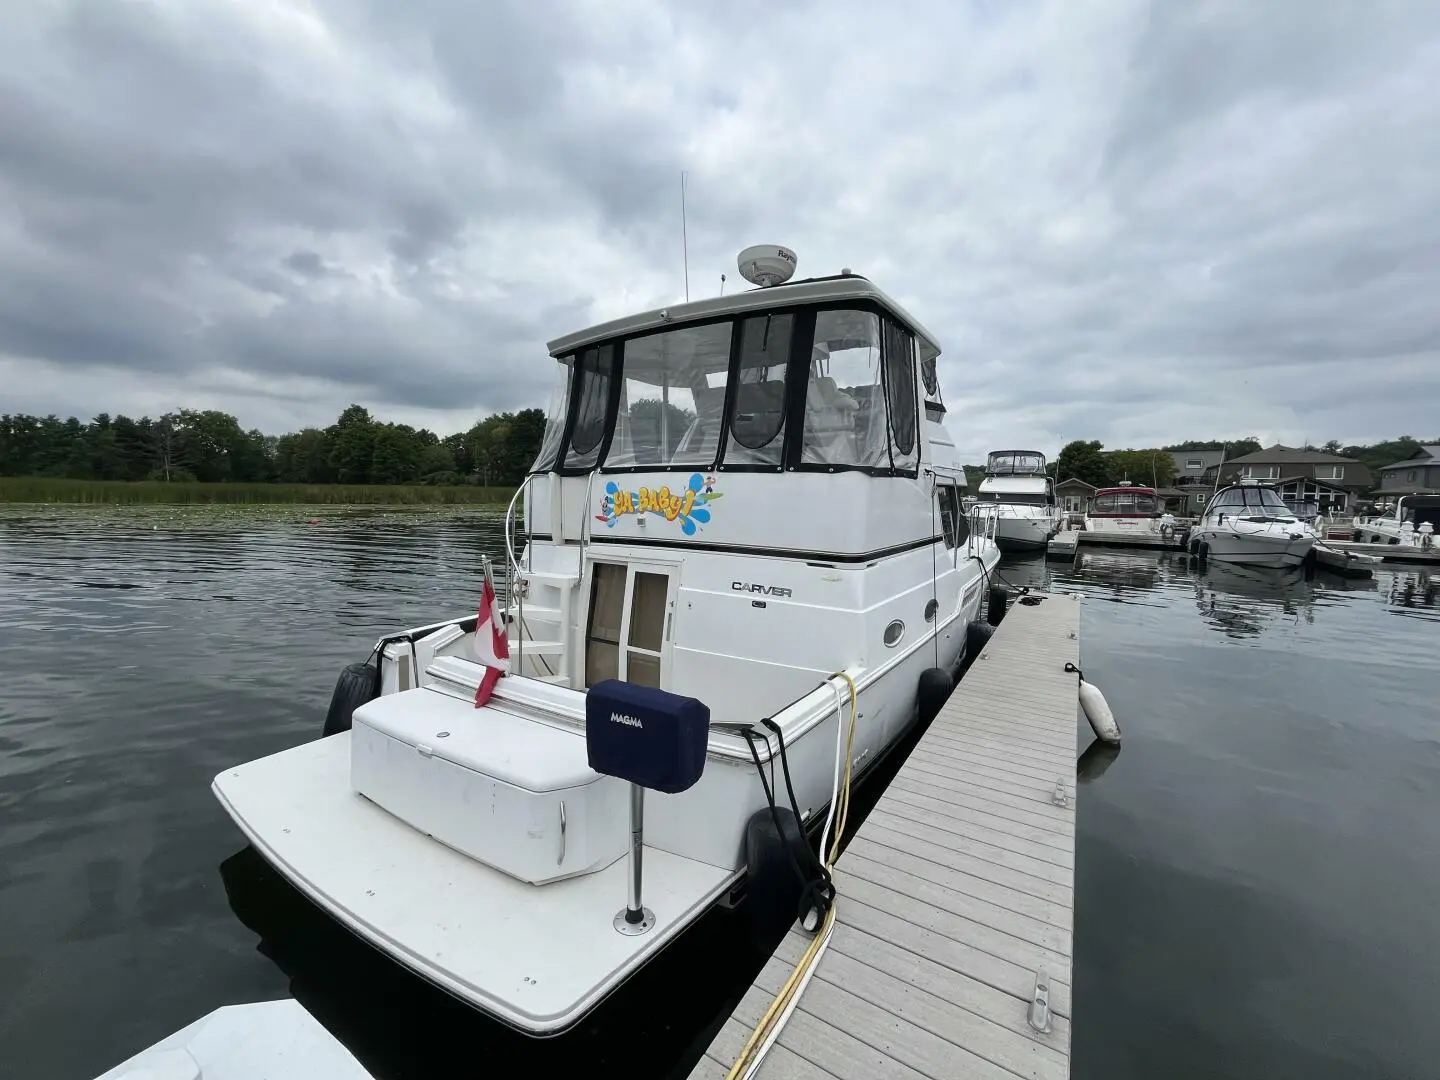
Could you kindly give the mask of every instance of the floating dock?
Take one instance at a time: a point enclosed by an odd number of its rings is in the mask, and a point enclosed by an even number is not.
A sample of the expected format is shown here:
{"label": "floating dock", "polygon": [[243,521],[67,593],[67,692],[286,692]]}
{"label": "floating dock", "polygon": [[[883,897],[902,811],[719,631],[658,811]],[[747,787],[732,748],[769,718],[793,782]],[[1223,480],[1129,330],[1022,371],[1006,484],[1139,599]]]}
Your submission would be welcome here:
{"label": "floating dock", "polygon": [[1067,530],[1059,532],[1047,544],[1047,557],[1058,559],[1073,559],[1082,543],[1087,547],[1097,547],[1163,549],[1185,551],[1188,533],[1186,528],[1178,527],[1174,538],[1169,540],[1156,535],[1107,533],[1084,530]]}
{"label": "floating dock", "polygon": [[1429,564],[1440,564],[1440,546],[1427,549],[1405,544],[1375,544],[1333,540],[1325,540],[1325,544],[1339,552],[1377,557],[1386,562]]}
{"label": "floating dock", "polygon": [[[1015,603],[840,857],[834,876],[836,924],[832,938],[787,1022],[754,1077],[859,1080],[977,1077],[995,1080],[1064,1080],[1069,1074],[1071,1045],[1077,675],[1064,668],[1079,661],[1079,596],[1031,593]],[[813,939],[793,928],[709,1046],[690,1080],[723,1080]]]}

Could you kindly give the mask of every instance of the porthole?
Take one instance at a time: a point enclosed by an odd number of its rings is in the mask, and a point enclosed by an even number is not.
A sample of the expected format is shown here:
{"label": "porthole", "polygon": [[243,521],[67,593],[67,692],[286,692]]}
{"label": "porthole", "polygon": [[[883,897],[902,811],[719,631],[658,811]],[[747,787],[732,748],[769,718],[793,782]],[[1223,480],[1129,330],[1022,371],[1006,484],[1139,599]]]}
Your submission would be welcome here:
{"label": "porthole", "polygon": [[884,644],[888,647],[895,647],[902,639],[905,629],[904,621],[898,620],[893,620],[885,629],[883,637]]}
{"label": "porthole", "polygon": [[933,598],[926,603],[924,611],[924,619],[928,622],[934,620],[938,607],[938,601]]}

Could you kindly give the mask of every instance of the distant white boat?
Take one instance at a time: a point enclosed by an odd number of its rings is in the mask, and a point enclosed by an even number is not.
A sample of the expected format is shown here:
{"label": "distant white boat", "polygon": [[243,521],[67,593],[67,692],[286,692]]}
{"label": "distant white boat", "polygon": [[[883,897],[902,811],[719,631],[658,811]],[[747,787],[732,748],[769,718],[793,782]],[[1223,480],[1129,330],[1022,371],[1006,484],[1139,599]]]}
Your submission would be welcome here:
{"label": "distant white boat", "polygon": [[1026,450],[994,451],[988,455],[986,473],[978,488],[978,498],[971,510],[973,517],[994,519],[993,533],[1001,551],[1044,549],[1060,527],[1062,516],[1056,502],[1053,479],[1046,473],[1046,459],[1042,452]]}
{"label": "distant white boat", "polygon": [[[961,513],[964,467],[943,425],[935,338],[881,289],[853,273],[787,283],[795,254],[771,246],[741,253],[740,270],[758,289],[628,316],[550,342],[558,384],[540,453],[524,488],[521,553],[513,554],[514,502],[506,519],[509,673],[475,706],[488,667],[477,661],[475,614],[395,633],[376,644],[378,663],[345,669],[323,738],[220,772],[212,785],[219,801],[265,859],[324,911],[396,961],[489,1015],[534,1036],[565,1031],[717,904],[771,905],[788,929],[801,894],[796,869],[811,858],[798,836],[827,828],[841,774],[863,775],[948,695],[967,648],[967,630],[986,611],[999,549]],[[683,727],[701,770],[670,787],[631,784],[596,762],[599,741],[658,738]],[[656,721],[610,702],[643,687]],[[664,767],[673,748],[650,746],[630,760]],[[693,704],[709,711],[695,735]]]}
{"label": "distant white boat", "polygon": [[1379,515],[1367,518],[1357,518],[1354,527],[1354,539],[1359,542],[1428,548],[1435,546],[1434,534],[1440,526],[1440,494],[1411,494],[1399,497],[1394,504]]}
{"label": "distant white boat", "polygon": [[1319,537],[1313,528],[1295,515],[1272,487],[1249,481],[1222,487],[1211,499],[1191,534],[1191,543],[1209,559],[1264,568],[1296,567],[1304,562]]}

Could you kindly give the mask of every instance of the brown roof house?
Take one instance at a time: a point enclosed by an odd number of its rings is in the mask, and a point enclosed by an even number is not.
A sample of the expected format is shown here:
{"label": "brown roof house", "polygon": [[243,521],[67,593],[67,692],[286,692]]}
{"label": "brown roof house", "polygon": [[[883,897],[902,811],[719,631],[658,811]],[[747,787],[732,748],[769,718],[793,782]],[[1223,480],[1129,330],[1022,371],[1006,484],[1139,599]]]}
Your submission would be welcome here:
{"label": "brown roof house", "polygon": [[1379,495],[1400,495],[1414,493],[1431,493],[1440,492],[1440,445],[1427,445],[1419,447],[1410,458],[1380,468]]}
{"label": "brown roof house", "polygon": [[1275,486],[1283,501],[1302,516],[1311,516],[1316,512],[1330,516],[1346,512],[1352,501],[1370,490],[1373,485],[1371,473],[1365,464],[1355,459],[1319,451],[1293,449],[1278,445],[1226,461],[1221,471],[1222,484],[1244,479],[1265,481]]}

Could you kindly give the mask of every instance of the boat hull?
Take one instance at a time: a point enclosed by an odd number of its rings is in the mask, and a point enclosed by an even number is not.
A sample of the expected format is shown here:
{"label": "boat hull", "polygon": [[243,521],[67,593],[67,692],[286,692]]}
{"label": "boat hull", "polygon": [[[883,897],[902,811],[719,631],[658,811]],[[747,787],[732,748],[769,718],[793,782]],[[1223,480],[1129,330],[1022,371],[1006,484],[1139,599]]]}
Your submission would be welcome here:
{"label": "boat hull", "polygon": [[995,540],[1001,551],[1024,551],[1043,550],[1058,529],[1058,519],[1006,517],[1002,515],[996,523]]}
{"label": "boat hull", "polygon": [[1315,537],[1303,536],[1297,539],[1286,536],[1275,536],[1264,534],[1238,534],[1225,529],[1202,529],[1195,532],[1195,538],[1207,546],[1207,557],[1214,560],[1263,568],[1291,568],[1302,565],[1314,545]]}

